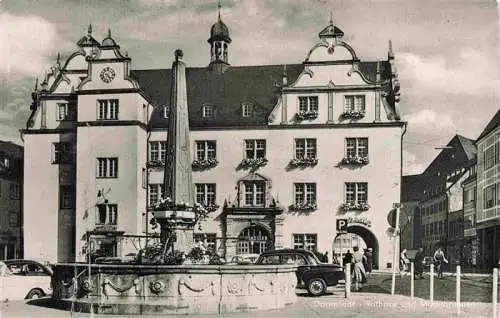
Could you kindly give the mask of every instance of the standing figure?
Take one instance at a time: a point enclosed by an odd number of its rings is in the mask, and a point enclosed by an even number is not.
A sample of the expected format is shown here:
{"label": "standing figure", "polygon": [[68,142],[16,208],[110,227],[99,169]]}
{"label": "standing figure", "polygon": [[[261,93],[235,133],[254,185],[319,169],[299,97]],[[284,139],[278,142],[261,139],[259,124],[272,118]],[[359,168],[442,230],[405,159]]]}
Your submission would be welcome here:
{"label": "standing figure", "polygon": [[361,250],[356,246],[353,249],[354,251],[352,259],[352,263],[354,264],[353,269],[353,278],[355,289],[355,291],[359,291],[362,287],[362,283],[366,283],[366,273],[365,269],[363,265],[363,260],[365,257],[363,251]]}
{"label": "standing figure", "polygon": [[414,277],[416,280],[419,276],[419,278],[423,279],[423,264],[424,258],[423,253],[423,249],[421,246],[417,251],[415,255],[414,262],[414,271],[415,269]]}
{"label": "standing figure", "polygon": [[372,248],[368,248],[366,254],[365,252],[366,262],[367,265],[365,269],[368,274],[368,275],[372,275],[371,274],[373,267],[373,260],[374,262],[373,255],[373,250]]}
{"label": "standing figure", "polygon": [[410,261],[409,260],[407,254],[407,249],[405,249],[401,252],[400,257],[400,263],[401,275],[408,271],[408,265]]}
{"label": "standing figure", "polygon": [[437,247],[439,248],[435,251],[433,258],[436,265],[436,269],[438,276],[438,278],[442,279],[443,277],[443,263],[448,263],[448,261],[445,257],[444,253],[441,247]]}
{"label": "standing figure", "polygon": [[344,255],[343,262],[344,267],[345,265],[346,264],[351,263],[352,261],[353,254],[349,251],[351,250],[347,250],[346,254]]}

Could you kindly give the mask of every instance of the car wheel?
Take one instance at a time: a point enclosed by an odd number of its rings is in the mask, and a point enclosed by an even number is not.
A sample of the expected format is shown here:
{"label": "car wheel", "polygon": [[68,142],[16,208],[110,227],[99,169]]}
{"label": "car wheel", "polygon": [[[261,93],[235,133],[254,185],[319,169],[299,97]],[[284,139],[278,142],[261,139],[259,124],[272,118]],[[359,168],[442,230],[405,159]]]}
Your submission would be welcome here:
{"label": "car wheel", "polygon": [[313,278],[308,281],[307,286],[308,293],[312,296],[318,296],[323,295],[326,291],[326,284],[324,280],[320,278]]}
{"label": "car wheel", "polygon": [[26,299],[37,299],[44,296],[44,292],[40,289],[37,288],[33,289],[27,294]]}

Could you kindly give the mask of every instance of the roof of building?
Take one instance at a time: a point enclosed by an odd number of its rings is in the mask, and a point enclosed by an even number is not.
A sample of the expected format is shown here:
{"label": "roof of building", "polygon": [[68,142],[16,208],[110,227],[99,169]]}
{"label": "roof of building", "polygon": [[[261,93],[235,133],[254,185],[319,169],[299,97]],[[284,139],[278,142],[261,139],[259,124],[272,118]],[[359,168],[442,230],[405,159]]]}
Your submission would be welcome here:
{"label": "roof of building", "polygon": [[[243,125],[267,125],[269,117],[281,94],[281,88],[284,70],[284,65],[260,65],[256,66],[230,66],[223,74],[214,73],[207,67],[186,68],[187,96],[191,127],[223,127]],[[171,69],[153,69],[151,70],[131,70],[131,76],[136,79],[149,102],[155,106],[150,124],[154,128],[165,128],[169,119],[164,118],[163,107],[170,105]],[[376,81],[377,62],[360,62],[360,70],[368,80]],[[290,84],[296,81],[304,67],[303,64],[286,64],[287,79]],[[386,61],[381,63],[381,81],[389,79],[391,75],[390,64]],[[213,118],[202,118],[203,105],[214,105],[216,114]],[[242,117],[242,103],[250,103],[253,109],[250,117]]]}
{"label": "roof of building", "polygon": [[402,180],[401,193],[402,195],[401,202],[420,201],[422,194],[422,187],[421,174],[411,175],[402,176]]}
{"label": "roof of building", "polygon": [[499,126],[500,122],[500,111],[499,109],[496,113],[479,136],[477,139],[478,141],[487,135],[492,131]]}
{"label": "roof of building", "polygon": [[446,145],[429,165],[422,174],[422,189],[429,189],[439,187],[443,189],[449,174],[459,169],[468,167],[472,161],[476,159],[476,148],[473,140],[457,134]]}
{"label": "roof of building", "polygon": [[229,42],[231,42],[231,39],[229,35],[229,31],[227,26],[226,25],[223,21],[219,19],[211,28],[209,41],[222,40]]}

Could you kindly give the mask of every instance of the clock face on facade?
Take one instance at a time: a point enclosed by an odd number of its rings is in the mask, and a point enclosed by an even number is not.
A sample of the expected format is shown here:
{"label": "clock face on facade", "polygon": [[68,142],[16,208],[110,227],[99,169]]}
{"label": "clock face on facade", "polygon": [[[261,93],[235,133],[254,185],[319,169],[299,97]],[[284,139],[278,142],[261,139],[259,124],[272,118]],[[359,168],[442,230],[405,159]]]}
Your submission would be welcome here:
{"label": "clock face on facade", "polygon": [[115,72],[112,68],[108,67],[106,67],[101,71],[100,76],[101,80],[106,83],[110,83],[115,77]]}

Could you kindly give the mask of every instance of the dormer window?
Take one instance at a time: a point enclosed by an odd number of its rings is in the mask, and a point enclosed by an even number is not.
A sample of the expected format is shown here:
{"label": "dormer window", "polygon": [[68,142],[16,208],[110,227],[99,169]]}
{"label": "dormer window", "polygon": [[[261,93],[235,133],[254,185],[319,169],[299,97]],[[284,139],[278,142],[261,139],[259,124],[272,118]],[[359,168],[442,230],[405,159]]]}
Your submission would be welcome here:
{"label": "dormer window", "polygon": [[58,103],[57,106],[57,121],[71,120],[73,116],[72,115],[69,104],[67,103]]}
{"label": "dormer window", "polygon": [[253,109],[253,105],[249,103],[243,103],[242,106],[242,116],[245,117],[251,117],[252,115]]}
{"label": "dormer window", "polygon": [[318,96],[300,96],[299,99],[299,112],[318,112]]}
{"label": "dormer window", "polygon": [[204,105],[203,107],[202,114],[203,118],[214,118],[215,116],[215,107],[212,105]]}
{"label": "dormer window", "polygon": [[169,108],[168,106],[164,106],[163,109],[163,118],[168,118],[169,112]]}
{"label": "dormer window", "polygon": [[347,113],[357,112],[361,113],[365,113],[365,96],[363,95],[347,95],[346,97],[345,95],[344,111]]}

